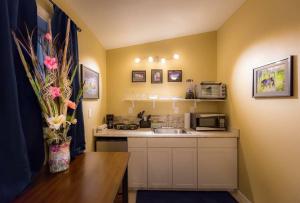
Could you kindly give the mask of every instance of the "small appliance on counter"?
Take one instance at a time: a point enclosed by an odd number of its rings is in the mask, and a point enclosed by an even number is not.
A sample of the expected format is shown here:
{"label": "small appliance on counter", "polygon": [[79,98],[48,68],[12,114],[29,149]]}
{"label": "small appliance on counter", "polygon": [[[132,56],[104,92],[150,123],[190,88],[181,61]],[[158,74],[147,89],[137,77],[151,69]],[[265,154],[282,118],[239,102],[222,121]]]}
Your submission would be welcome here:
{"label": "small appliance on counter", "polygon": [[227,129],[227,121],[226,116],[225,114],[217,113],[191,113],[191,128],[197,131],[226,131]]}
{"label": "small appliance on counter", "polygon": [[112,114],[107,114],[106,116],[106,120],[107,128],[109,129],[113,129],[114,127],[114,115]]}
{"label": "small appliance on counter", "polygon": [[115,124],[114,125],[114,129],[119,130],[134,130],[138,129],[139,125],[137,124],[132,123],[128,124],[122,123],[117,123]]}
{"label": "small appliance on counter", "polygon": [[140,112],[137,116],[140,120],[140,128],[151,128],[151,115],[145,116],[144,115],[145,111]]}
{"label": "small appliance on counter", "polygon": [[224,83],[218,82],[212,82],[206,81],[208,82],[202,82],[198,85],[196,87],[196,95],[197,99],[225,99],[226,97],[226,86]]}

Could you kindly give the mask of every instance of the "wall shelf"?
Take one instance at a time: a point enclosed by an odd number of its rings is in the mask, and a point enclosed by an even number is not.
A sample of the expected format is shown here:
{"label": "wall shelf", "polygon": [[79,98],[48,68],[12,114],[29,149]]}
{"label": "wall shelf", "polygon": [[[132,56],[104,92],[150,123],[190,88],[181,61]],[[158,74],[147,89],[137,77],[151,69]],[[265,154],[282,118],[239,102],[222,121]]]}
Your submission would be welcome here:
{"label": "wall shelf", "polygon": [[156,107],[156,103],[165,102],[170,102],[172,103],[172,107],[174,111],[174,113],[178,113],[179,109],[176,105],[177,102],[188,102],[193,103],[193,108],[196,109],[197,107],[197,103],[202,102],[223,102],[227,100],[221,99],[186,99],[178,97],[173,97],[175,98],[150,98],[146,99],[138,98],[128,98],[123,100],[126,102],[131,102],[131,106],[128,111],[133,112],[134,107],[135,109],[135,103],[138,102],[152,102],[153,109],[157,108]]}
{"label": "wall shelf", "polygon": [[176,98],[165,98],[149,99],[134,99],[126,98],[128,99],[124,99],[124,101],[131,102],[223,102],[227,100],[221,99],[192,99]]}

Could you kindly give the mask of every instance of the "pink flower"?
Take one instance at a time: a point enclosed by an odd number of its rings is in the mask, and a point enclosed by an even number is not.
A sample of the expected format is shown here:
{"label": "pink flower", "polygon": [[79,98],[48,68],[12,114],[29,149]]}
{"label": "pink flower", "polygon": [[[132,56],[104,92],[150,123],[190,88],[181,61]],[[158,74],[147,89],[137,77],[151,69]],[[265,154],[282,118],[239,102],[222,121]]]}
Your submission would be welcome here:
{"label": "pink flower", "polygon": [[49,91],[52,97],[52,99],[56,99],[54,98],[61,96],[60,88],[58,87],[52,87],[52,85],[49,89]]}
{"label": "pink flower", "polygon": [[52,37],[50,33],[46,33],[44,36],[45,39],[50,42],[51,40],[52,42]]}
{"label": "pink flower", "polygon": [[76,104],[73,102],[69,100],[66,101],[68,107],[71,109],[75,110],[76,108]]}
{"label": "pink flower", "polygon": [[58,68],[58,65],[57,60],[54,56],[53,58],[48,56],[46,56],[44,60],[44,64],[49,70],[53,70]]}

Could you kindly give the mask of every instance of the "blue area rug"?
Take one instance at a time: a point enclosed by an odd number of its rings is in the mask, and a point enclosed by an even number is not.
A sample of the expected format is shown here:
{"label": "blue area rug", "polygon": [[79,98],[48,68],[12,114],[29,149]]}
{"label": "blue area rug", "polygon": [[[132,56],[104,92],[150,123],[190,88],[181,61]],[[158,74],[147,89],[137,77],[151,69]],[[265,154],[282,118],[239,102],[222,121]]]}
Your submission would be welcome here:
{"label": "blue area rug", "polygon": [[227,192],[213,192],[191,191],[150,191],[140,190],[137,192],[137,196],[136,203],[239,203]]}

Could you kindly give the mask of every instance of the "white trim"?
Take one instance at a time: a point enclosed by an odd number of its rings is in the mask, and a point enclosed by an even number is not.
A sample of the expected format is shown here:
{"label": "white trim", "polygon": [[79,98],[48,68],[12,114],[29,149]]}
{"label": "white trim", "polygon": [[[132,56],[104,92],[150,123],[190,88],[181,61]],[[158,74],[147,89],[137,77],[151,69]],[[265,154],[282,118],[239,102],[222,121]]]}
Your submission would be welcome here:
{"label": "white trim", "polygon": [[240,203],[253,203],[239,190],[234,191],[230,192],[233,197]]}
{"label": "white trim", "polygon": [[37,5],[37,13],[39,17],[40,17],[47,22],[50,18],[50,15],[48,11],[47,11],[42,7],[38,4]]}

